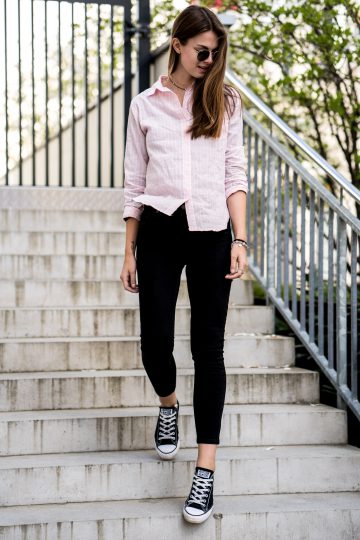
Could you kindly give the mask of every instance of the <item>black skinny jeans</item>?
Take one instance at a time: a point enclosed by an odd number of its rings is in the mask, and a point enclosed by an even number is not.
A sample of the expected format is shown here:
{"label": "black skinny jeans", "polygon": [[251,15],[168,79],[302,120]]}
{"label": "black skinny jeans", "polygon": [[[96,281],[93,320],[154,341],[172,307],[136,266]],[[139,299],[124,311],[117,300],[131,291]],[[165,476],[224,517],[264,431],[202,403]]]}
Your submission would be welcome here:
{"label": "black skinny jeans", "polygon": [[173,354],[175,322],[175,310],[183,267],[186,265],[187,284],[191,309],[191,322],[190,327],[191,349],[195,373],[193,400],[195,423],[197,435],[197,443],[219,444],[219,437],[226,390],[226,375],[223,355],[225,326],[232,280],[223,277],[230,272],[231,235],[230,218],[226,229],[219,231],[189,231],[185,211],[181,205],[170,217],[149,206],[145,206],[140,221],[137,240],[137,267],[139,295],[142,361],[147,374],[158,396],[164,397],[175,391],[176,383],[176,366]]}

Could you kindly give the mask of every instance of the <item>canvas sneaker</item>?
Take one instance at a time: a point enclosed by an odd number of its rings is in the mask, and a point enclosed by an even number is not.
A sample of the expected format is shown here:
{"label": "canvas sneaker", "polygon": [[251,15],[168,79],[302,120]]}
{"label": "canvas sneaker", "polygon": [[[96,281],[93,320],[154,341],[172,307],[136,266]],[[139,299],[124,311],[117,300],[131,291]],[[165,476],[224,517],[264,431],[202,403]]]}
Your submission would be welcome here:
{"label": "canvas sneaker", "polygon": [[213,509],[213,495],[214,473],[212,470],[196,466],[193,481],[189,496],[186,500],[183,509],[183,516],[185,520],[191,523],[202,523],[209,517]]}
{"label": "canvas sneaker", "polygon": [[169,460],[173,458],[179,450],[180,444],[178,427],[179,403],[177,400],[177,405],[172,407],[159,406],[159,414],[154,437],[155,441],[155,447],[158,454],[163,460]]}

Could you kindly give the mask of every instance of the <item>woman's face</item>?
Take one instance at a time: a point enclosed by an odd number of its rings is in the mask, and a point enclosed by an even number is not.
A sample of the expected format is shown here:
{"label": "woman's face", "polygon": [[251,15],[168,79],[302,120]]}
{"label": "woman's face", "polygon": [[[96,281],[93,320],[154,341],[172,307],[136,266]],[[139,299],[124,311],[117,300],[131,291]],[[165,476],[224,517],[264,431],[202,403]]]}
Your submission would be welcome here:
{"label": "woman's face", "polygon": [[206,72],[206,70],[210,68],[214,60],[210,54],[207,59],[200,61],[197,58],[198,51],[205,49],[212,51],[217,50],[218,44],[218,36],[212,31],[206,31],[188,39],[186,45],[182,45],[177,38],[173,38],[173,45],[175,49],[180,55],[180,62],[183,68],[193,77],[198,78],[203,77]]}

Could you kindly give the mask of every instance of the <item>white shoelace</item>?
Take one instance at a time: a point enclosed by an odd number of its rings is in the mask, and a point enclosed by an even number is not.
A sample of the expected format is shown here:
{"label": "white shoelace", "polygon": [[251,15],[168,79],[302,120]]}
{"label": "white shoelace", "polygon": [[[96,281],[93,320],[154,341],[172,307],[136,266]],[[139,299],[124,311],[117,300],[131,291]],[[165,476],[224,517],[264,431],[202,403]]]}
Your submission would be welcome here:
{"label": "white shoelace", "polygon": [[178,412],[176,411],[170,415],[164,415],[160,410],[160,415],[159,432],[158,439],[175,439],[176,414]]}
{"label": "white shoelace", "polygon": [[212,486],[213,479],[206,479],[195,476],[194,477],[191,492],[188,499],[187,504],[194,503],[200,504],[201,506],[205,505],[209,492]]}

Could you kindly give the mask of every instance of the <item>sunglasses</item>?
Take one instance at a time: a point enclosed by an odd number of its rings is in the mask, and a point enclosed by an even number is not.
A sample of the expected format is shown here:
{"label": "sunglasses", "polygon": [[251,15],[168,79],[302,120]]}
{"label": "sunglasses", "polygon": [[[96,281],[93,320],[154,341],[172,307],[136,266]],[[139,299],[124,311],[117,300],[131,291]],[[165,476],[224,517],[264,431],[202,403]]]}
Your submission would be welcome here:
{"label": "sunglasses", "polygon": [[197,58],[199,62],[205,61],[209,56],[211,53],[212,57],[213,62],[216,58],[219,51],[218,49],[216,50],[211,51],[207,49],[204,49],[197,51]]}

